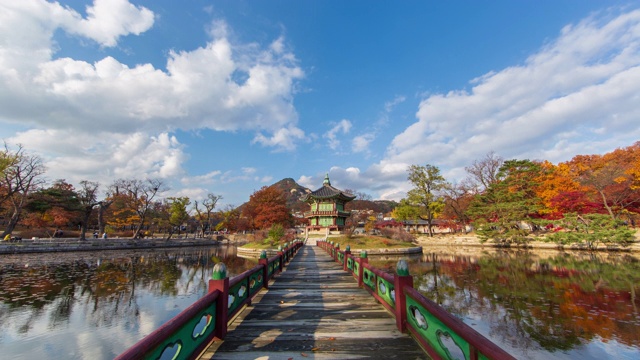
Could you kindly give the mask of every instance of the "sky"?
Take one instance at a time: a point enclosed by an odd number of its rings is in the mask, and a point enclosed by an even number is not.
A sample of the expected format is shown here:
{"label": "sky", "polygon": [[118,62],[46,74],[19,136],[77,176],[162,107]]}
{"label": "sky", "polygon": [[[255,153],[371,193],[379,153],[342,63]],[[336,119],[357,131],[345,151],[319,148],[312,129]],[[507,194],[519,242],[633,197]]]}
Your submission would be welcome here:
{"label": "sky", "polygon": [[96,0],[90,1],[0,0],[0,138],[11,147],[21,144],[27,152],[43,158],[49,180],[63,179],[76,185],[83,180],[97,181],[104,189],[117,178],[160,178],[166,185],[164,196],[186,196],[196,201],[211,193],[223,196],[217,207],[242,204],[258,189],[288,177],[313,190],[319,188],[326,173],[335,187],[366,193],[377,199],[400,200],[411,187],[407,180],[408,165],[436,165],[449,182],[463,180],[466,166],[492,152],[506,159],[548,160],[556,164],[581,154],[602,154],[640,141],[640,3],[636,1],[370,1],[312,1]]}

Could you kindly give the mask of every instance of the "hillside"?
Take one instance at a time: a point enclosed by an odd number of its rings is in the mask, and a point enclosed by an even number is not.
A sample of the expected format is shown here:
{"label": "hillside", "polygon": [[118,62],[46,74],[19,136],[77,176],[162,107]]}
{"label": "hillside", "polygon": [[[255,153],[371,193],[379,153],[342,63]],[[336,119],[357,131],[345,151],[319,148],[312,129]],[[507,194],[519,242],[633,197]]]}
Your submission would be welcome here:
{"label": "hillside", "polygon": [[[313,191],[300,185],[292,178],[285,178],[269,186],[283,191],[287,199],[287,206],[294,212],[303,212],[309,210],[309,205],[300,200],[303,196]],[[347,210],[351,210],[355,209],[360,210],[372,210],[377,213],[381,213],[385,214],[393,210],[397,205],[396,201],[384,200],[353,200],[347,204]]]}

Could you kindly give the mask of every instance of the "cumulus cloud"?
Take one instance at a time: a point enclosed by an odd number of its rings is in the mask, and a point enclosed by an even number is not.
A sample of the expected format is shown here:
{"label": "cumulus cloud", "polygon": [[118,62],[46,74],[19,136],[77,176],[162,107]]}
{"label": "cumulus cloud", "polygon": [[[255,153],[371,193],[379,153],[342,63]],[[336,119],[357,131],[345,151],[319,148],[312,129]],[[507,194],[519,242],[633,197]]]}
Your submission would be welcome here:
{"label": "cumulus cloud", "polygon": [[524,63],[489,73],[470,81],[471,88],[433,94],[422,100],[416,114],[417,121],[395,137],[382,160],[353,178],[354,172],[346,169],[332,169],[332,175],[343,178],[349,188],[374,189],[384,198],[400,199],[408,188],[406,168],[411,164],[431,164],[439,166],[447,178],[464,174],[463,167],[492,150],[506,158],[546,159],[554,162],[565,161],[577,154],[605,153],[616,147],[629,145],[640,139],[640,129],[637,124],[640,115],[640,9],[614,16],[599,14],[562,29],[558,37],[527,58]]}
{"label": "cumulus cloud", "polygon": [[214,22],[210,31],[211,40],[199,48],[189,51],[174,50],[169,53],[165,70],[156,68],[148,62],[131,67],[110,56],[92,63],[67,57],[56,58],[53,37],[58,30],[93,40],[104,46],[115,46],[121,37],[139,34],[150,29],[155,15],[146,8],[135,6],[125,0],[97,0],[88,8],[86,19],[71,8],[40,0],[26,0],[0,3],[0,120],[25,124],[38,128],[77,129],[90,124],[97,131],[125,134],[139,132],[159,133],[177,129],[191,130],[206,128],[221,131],[256,131],[255,143],[287,150],[295,150],[296,142],[304,138],[304,132],[297,127],[297,114],[292,103],[295,81],[305,76],[294,55],[288,51],[283,38],[279,38],[265,48],[252,44],[232,44],[227,36],[228,30],[223,20]]}
{"label": "cumulus cloud", "polygon": [[334,124],[332,128],[323,135],[324,138],[328,139],[328,147],[333,150],[337,150],[340,145],[340,141],[337,136],[341,133],[344,134],[348,134],[352,126],[352,124],[348,119],[344,119],[336,124]]}
{"label": "cumulus cloud", "polygon": [[369,147],[369,144],[375,139],[375,135],[372,133],[368,133],[366,134],[360,135],[353,138],[352,143],[352,148],[353,152],[358,153],[364,152],[368,151]]}
{"label": "cumulus cloud", "polygon": [[144,133],[120,134],[99,134],[52,129],[42,130],[34,129],[19,133],[6,141],[15,144],[27,144],[30,150],[42,156],[47,167],[47,175],[54,179],[66,179],[74,184],[82,180],[87,180],[97,181],[105,185],[118,178],[158,178],[165,179],[183,176],[184,172],[181,164],[187,160],[188,156],[184,153],[183,146],[175,137],[167,133],[162,133],[157,136],[150,136]]}

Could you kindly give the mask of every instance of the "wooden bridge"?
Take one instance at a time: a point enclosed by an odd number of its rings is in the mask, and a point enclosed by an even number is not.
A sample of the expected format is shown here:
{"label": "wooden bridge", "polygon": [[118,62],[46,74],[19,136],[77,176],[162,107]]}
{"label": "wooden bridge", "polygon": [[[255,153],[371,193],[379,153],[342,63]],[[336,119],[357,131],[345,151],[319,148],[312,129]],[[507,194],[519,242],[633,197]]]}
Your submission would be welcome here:
{"label": "wooden bridge", "polygon": [[365,290],[357,286],[357,282],[325,252],[316,247],[305,246],[294,259],[269,287],[268,291],[259,295],[249,307],[233,322],[223,342],[214,342],[201,358],[206,359],[295,359],[313,358],[320,359],[341,359],[360,358],[364,355],[387,359],[424,359],[425,354],[411,337],[397,330],[395,319]]}
{"label": "wooden bridge", "polygon": [[209,284],[209,293],[119,356],[118,360],[133,359],[336,359],[375,358],[422,359],[514,359],[510,355],[413,289],[413,283],[406,262],[398,262],[398,274],[389,274],[369,265],[366,252],[357,257],[350,253],[349,248],[340,251],[339,245],[325,240],[319,241],[317,246],[303,246],[304,242],[299,240],[285,246],[277,255],[267,259],[264,252],[256,267],[230,279],[226,275],[226,268],[217,264]]}

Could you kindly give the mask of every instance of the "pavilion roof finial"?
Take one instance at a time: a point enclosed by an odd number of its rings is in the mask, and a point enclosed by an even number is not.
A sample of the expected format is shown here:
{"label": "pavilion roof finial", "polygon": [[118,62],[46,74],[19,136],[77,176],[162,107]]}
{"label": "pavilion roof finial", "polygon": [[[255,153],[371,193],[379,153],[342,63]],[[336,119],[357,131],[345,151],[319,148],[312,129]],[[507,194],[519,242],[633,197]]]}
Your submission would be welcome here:
{"label": "pavilion roof finial", "polygon": [[330,187],[331,183],[332,182],[330,182],[328,173],[327,172],[323,182],[323,185],[329,185]]}

